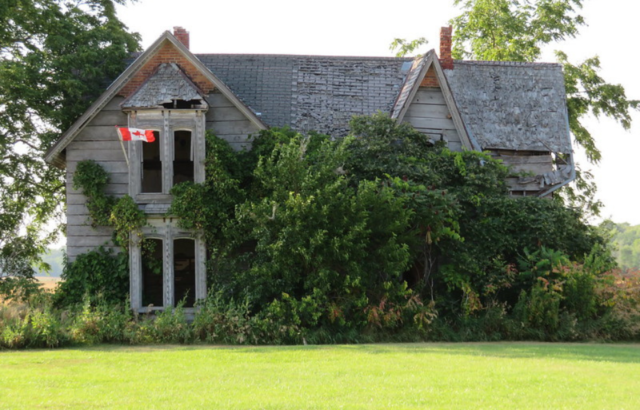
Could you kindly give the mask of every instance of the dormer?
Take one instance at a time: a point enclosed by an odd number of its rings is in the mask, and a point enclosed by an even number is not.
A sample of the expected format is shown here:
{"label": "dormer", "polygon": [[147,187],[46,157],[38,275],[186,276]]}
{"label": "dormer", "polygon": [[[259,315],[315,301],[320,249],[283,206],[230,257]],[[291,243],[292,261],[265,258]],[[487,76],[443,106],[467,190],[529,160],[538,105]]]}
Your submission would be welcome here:
{"label": "dormer", "polygon": [[175,184],[187,181],[198,183],[204,182],[205,138],[205,114],[209,108],[204,91],[194,84],[176,63],[160,63],[154,72],[144,81],[140,87],[122,102],[121,107],[128,117],[128,123],[130,127],[154,130],[156,137],[153,143],[139,142],[130,142],[128,151],[129,165],[129,194],[139,203],[170,204],[171,199],[169,192]]}

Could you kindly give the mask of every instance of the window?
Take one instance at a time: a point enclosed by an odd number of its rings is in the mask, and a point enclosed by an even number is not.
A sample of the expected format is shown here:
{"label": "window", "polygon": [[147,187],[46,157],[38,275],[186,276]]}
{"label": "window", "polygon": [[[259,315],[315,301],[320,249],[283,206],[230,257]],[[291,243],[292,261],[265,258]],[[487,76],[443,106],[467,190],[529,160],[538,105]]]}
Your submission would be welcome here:
{"label": "window", "polygon": [[142,143],[142,158],[141,181],[141,193],[162,193],[162,162],[160,154],[160,134],[158,131],[154,131],[155,141],[150,143]]}
{"label": "window", "polygon": [[163,298],[163,241],[159,239],[154,239],[148,238],[143,241],[142,246],[142,306],[147,307],[151,305],[155,307],[162,307],[164,303]]}
{"label": "window", "polygon": [[196,271],[195,246],[195,241],[191,239],[178,239],[174,241],[174,267],[175,293],[174,298],[176,303],[182,300],[186,301],[184,307],[193,307],[195,303]]}
{"label": "window", "polygon": [[189,181],[194,182],[194,165],[193,156],[194,156],[191,131],[180,130],[174,132],[174,150],[173,173],[173,185],[183,182]]}
{"label": "window", "polygon": [[130,195],[139,203],[154,203],[167,204],[171,202],[170,191],[175,184],[187,181],[198,183],[204,182],[205,176],[204,164],[205,156],[205,116],[201,110],[181,109],[171,110],[151,110],[129,114],[131,127],[154,130],[155,141],[151,143],[143,142],[134,142],[129,144],[129,173]]}
{"label": "window", "polygon": [[140,240],[135,237],[129,251],[131,271],[130,282],[131,307],[138,312],[161,309],[174,306],[183,301],[185,308],[191,309],[197,301],[205,298],[207,293],[206,282],[206,252],[204,240],[192,232],[179,228],[176,222],[169,218],[156,217],[148,219],[149,225],[141,229],[144,239]]}

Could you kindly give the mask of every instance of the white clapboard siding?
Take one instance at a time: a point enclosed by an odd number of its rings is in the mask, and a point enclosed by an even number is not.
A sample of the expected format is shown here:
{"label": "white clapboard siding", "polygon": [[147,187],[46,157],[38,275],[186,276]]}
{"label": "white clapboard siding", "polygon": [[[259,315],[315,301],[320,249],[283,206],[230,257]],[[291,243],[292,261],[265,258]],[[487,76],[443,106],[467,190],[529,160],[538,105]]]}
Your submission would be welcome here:
{"label": "white clapboard siding", "polygon": [[[119,162],[125,160],[125,154],[119,146],[118,149],[90,150],[83,150],[77,149],[68,151],[66,158],[67,161],[74,161],[93,160],[102,162],[105,161],[111,162],[114,161]],[[96,141],[95,144],[99,144]]]}
{"label": "white clapboard siding", "polygon": [[[110,180],[109,184],[105,187],[105,193],[112,195],[120,196],[124,195],[128,193],[128,174],[124,173],[114,173],[110,175]],[[81,194],[80,190],[73,189],[72,178],[71,174],[67,178],[67,198],[71,195],[77,194]]]}
{"label": "white clapboard siding", "polygon": [[442,105],[446,105],[444,97],[440,88],[421,88],[417,92],[411,104],[424,104],[431,105],[429,104]]}
{"label": "white clapboard siding", "polygon": [[[75,246],[71,248],[67,248],[67,256],[70,261],[75,260],[77,256],[88,252],[96,249],[96,246]],[[109,246],[103,246],[105,249],[110,250],[115,254],[121,251],[119,247]]]}
{"label": "white clapboard siding", "polygon": [[[68,217],[72,215],[77,215],[88,216],[89,212],[84,203],[83,204],[79,204],[67,205],[67,211],[66,213]],[[85,224],[87,222],[85,221],[81,223]]]}
{"label": "white clapboard siding", "polygon": [[107,236],[110,238],[113,233],[113,227],[93,227],[89,225],[75,225],[67,226],[67,236],[84,236],[91,237],[100,236],[102,237]]}
{"label": "white clapboard siding", "polygon": [[248,120],[236,120],[232,121],[208,121],[206,125],[208,129],[212,130],[216,135],[221,137],[229,135],[239,135],[237,134],[247,135],[258,131],[255,125]]}
{"label": "white clapboard siding", "polygon": [[[97,161],[109,174],[116,173],[128,173],[128,167],[126,162],[114,161],[107,162],[103,161]],[[77,165],[79,161],[67,161],[67,170],[71,173],[75,172]]]}
{"label": "white clapboard siding", "polygon": [[429,118],[413,117],[409,117],[405,120],[409,122],[416,128],[426,128],[446,130],[455,130],[455,125],[451,119],[443,118]]}
{"label": "white clapboard siding", "polygon": [[214,93],[207,98],[210,107],[206,115],[206,129],[212,131],[215,135],[229,143],[234,150],[249,149],[251,145],[249,136],[258,132],[258,128],[249,120],[224,96],[218,93]]}
{"label": "white clapboard siding", "polygon": [[462,144],[441,90],[438,88],[420,88],[417,92],[406,113],[403,122],[410,124],[419,131],[433,137],[441,136],[448,141],[448,145],[451,150],[458,151],[462,150]]}
{"label": "white clapboard siding", "polygon": [[127,125],[127,115],[123,112],[119,110],[108,110],[104,109],[98,113],[91,122],[91,125],[96,126],[112,126],[112,127],[116,125],[125,126]]}
{"label": "white clapboard siding", "polygon": [[531,156],[499,156],[494,158],[501,160],[505,165],[510,166],[512,172],[517,173],[522,172],[531,173],[534,175],[541,175],[553,171],[553,163],[551,155],[533,155]]}
{"label": "white clapboard siding", "polygon": [[209,105],[211,111],[211,108],[220,107],[235,107],[223,94],[215,92],[206,97],[206,100]]}
{"label": "white clapboard siding", "polygon": [[110,182],[105,188],[105,193],[119,197],[128,193],[128,168],[123,151],[114,126],[127,126],[127,115],[121,111],[120,103],[124,100],[120,97],[114,97],[66,148],[67,188],[67,255],[72,262],[79,255],[104,244],[111,246],[112,228],[104,227],[92,228],[86,205],[86,197],[77,190],[73,189],[73,176],[79,162],[85,160],[93,160],[99,163],[110,175]]}
{"label": "white clapboard siding", "polygon": [[521,178],[515,177],[510,177],[506,179],[506,181],[508,186],[511,191],[520,191],[535,192],[539,192],[544,187],[541,187],[540,182],[533,180],[533,178],[529,179],[524,183]]}
{"label": "white clapboard siding", "polygon": [[[74,140],[74,142],[87,141],[111,141],[118,142],[118,137],[116,131],[115,126],[89,126],[81,131],[78,135]],[[122,124],[117,124],[121,126],[126,126],[126,123]]]}
{"label": "white clapboard siding", "polygon": [[430,104],[430,106],[427,110],[423,105],[425,104],[415,103],[410,105],[405,116],[408,117],[440,118],[447,118],[450,114],[448,107],[445,105],[436,105]]}
{"label": "white clapboard siding", "polygon": [[243,113],[239,111],[236,107],[211,107],[207,113],[206,117],[207,121],[226,121],[241,120],[245,120],[246,118]]}
{"label": "white clapboard siding", "polygon": [[67,240],[73,243],[80,245],[89,247],[108,246],[113,246],[111,239],[111,235],[101,235],[97,233],[95,236],[82,235],[76,236],[71,236],[67,235]]}

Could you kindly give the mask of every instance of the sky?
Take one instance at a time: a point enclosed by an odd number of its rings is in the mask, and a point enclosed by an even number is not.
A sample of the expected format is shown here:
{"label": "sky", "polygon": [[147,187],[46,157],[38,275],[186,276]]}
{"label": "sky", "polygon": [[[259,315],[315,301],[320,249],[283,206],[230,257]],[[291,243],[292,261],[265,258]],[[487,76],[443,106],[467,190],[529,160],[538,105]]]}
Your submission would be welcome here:
{"label": "sky", "polygon": [[[460,10],[453,6],[453,0],[397,0],[386,2],[351,0],[325,0],[318,2],[279,0],[210,1],[202,0],[139,0],[134,4],[118,7],[119,17],[131,30],[142,34],[142,48],[146,48],[166,30],[172,31],[174,26],[182,26],[190,32],[190,50],[196,53],[311,54],[318,55],[392,56],[389,45],[395,38],[413,39],[425,36],[429,42],[427,48],[438,48],[440,27],[448,25],[450,19],[460,14]],[[640,3],[636,0],[584,0],[583,14],[588,26],[582,27],[577,38],[553,44],[544,50],[543,61],[555,62],[553,50],[563,50],[574,64],[595,55],[600,56],[602,69],[600,74],[607,82],[624,85],[628,98],[640,100],[638,41],[639,35],[637,17],[640,13]],[[619,223],[640,224],[640,112],[634,112],[632,130],[626,131],[612,120],[590,118],[585,123],[596,139],[596,145],[602,152],[602,161],[597,165],[589,164],[584,154],[577,150],[577,160],[582,169],[591,169],[598,187],[598,197],[605,205],[601,216]]]}

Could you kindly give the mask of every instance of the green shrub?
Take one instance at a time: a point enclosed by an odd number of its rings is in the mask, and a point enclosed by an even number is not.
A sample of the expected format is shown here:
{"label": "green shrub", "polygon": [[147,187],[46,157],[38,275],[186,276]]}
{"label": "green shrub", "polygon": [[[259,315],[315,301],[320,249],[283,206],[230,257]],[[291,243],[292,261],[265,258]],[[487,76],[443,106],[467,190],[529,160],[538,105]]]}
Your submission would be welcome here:
{"label": "green shrub", "polygon": [[[598,336],[608,329],[623,338],[620,323],[630,323],[632,315],[620,315],[622,302],[610,302],[622,293],[600,290],[609,285],[605,275],[614,265],[600,233],[584,223],[580,214],[548,199],[508,197],[505,180],[510,170],[487,154],[473,151],[453,152],[410,127],[381,114],[352,119],[352,136],[334,140],[322,134],[300,135],[286,128],[265,130],[254,138],[252,151],[233,151],[227,142],[207,133],[206,178],[203,184],[181,183],[172,188],[174,198],[169,213],[182,228],[201,232],[209,249],[208,284],[217,291],[199,305],[193,324],[189,324],[181,306],[153,315],[129,317],[122,309],[111,315],[99,303],[122,304],[128,288],[127,254],[112,255],[101,249],[80,257],[64,271],[66,280],[56,298],[59,306],[86,303],[75,315],[70,337],[77,343],[98,343],[104,341],[139,343],[324,343],[441,338],[449,340],[500,340],[504,339],[575,340]],[[102,192],[108,180],[97,164],[88,162],[79,167],[76,183],[88,197],[95,224],[107,213],[117,242],[126,249],[131,232],[138,233],[147,220],[129,196],[113,201]]]}
{"label": "green shrub", "polygon": [[55,295],[56,306],[68,306],[82,303],[85,297],[101,300],[108,304],[124,304],[129,288],[129,278],[128,257],[126,253],[118,253],[99,247],[92,251],[79,255],[74,262],[65,264],[61,283]]}
{"label": "green shrub", "polygon": [[64,325],[60,317],[60,313],[56,311],[49,306],[45,306],[37,308],[32,308],[26,307],[20,310],[10,307],[2,307],[2,320],[0,326],[0,347],[9,348],[50,348],[64,346],[70,341]]}
{"label": "green shrub", "polygon": [[133,317],[132,313],[126,306],[120,305],[113,305],[103,300],[99,299],[92,302],[86,296],[80,309],[75,310],[71,316],[71,323],[69,327],[69,331],[72,342],[78,344],[123,343],[128,342],[127,329],[132,321]]}

